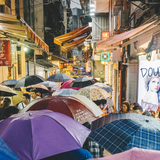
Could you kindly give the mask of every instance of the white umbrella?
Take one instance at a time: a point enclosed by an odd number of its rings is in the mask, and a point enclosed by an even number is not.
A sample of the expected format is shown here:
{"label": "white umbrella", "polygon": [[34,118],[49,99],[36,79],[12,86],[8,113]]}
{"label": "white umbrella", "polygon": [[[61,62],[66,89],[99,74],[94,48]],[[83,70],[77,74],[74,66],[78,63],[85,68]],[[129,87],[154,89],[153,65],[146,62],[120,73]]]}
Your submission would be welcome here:
{"label": "white umbrella", "polygon": [[11,96],[17,95],[16,92],[9,87],[1,85],[0,86],[0,96],[8,97]]}
{"label": "white umbrella", "polygon": [[81,103],[86,105],[90,111],[91,109],[92,111],[95,115],[97,117],[101,115],[102,114],[104,113],[101,111],[101,110],[96,104],[86,97],[81,95],[71,95],[69,96],[74,97],[78,99]]}

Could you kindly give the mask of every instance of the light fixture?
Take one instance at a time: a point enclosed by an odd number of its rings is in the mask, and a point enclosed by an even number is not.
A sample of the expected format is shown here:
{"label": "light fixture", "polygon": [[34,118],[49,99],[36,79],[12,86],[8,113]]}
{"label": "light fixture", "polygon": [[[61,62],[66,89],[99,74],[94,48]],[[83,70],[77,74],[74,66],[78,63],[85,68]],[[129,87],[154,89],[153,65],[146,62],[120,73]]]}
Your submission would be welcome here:
{"label": "light fixture", "polygon": [[23,49],[26,53],[27,49],[25,46]]}

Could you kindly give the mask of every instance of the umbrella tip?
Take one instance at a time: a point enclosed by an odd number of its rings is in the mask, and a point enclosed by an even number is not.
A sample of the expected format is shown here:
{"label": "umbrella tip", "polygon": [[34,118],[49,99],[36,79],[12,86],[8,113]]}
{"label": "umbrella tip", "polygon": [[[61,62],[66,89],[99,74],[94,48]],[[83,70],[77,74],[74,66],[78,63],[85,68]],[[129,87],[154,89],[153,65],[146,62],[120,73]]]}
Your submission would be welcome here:
{"label": "umbrella tip", "polygon": [[29,116],[32,116],[32,113],[29,113]]}
{"label": "umbrella tip", "polygon": [[148,118],[147,120],[146,118],[146,122],[149,122]]}

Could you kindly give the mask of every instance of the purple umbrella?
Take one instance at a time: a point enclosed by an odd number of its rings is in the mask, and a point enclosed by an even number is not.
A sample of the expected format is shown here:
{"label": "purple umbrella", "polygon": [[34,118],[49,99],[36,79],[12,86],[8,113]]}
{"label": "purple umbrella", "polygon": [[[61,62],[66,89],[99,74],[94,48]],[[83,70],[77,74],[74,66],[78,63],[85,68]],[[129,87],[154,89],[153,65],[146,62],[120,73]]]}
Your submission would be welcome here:
{"label": "purple umbrella", "polygon": [[31,111],[24,113],[11,116],[11,117],[0,122],[0,136],[9,147],[16,155],[20,159],[32,159],[36,160],[48,157],[54,155],[73,150],[81,148],[85,140],[91,131],[89,130],[71,118],[63,114],[47,110],[42,110],[40,111]]}

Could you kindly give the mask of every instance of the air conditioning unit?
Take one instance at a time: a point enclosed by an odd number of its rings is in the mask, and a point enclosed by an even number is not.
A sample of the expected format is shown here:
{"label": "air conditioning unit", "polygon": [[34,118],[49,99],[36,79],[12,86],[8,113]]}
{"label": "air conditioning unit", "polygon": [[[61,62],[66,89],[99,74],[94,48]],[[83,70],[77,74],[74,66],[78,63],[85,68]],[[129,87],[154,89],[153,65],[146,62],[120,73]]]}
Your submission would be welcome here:
{"label": "air conditioning unit", "polygon": [[10,8],[6,5],[4,5],[5,12],[6,14],[10,14]]}
{"label": "air conditioning unit", "polygon": [[150,4],[160,4],[160,0],[145,0],[145,3]]}
{"label": "air conditioning unit", "polygon": [[121,28],[126,28],[128,25],[128,11],[126,10],[121,10],[118,15],[118,29]]}
{"label": "air conditioning unit", "polygon": [[118,28],[118,16],[114,16],[114,30],[117,30]]}

